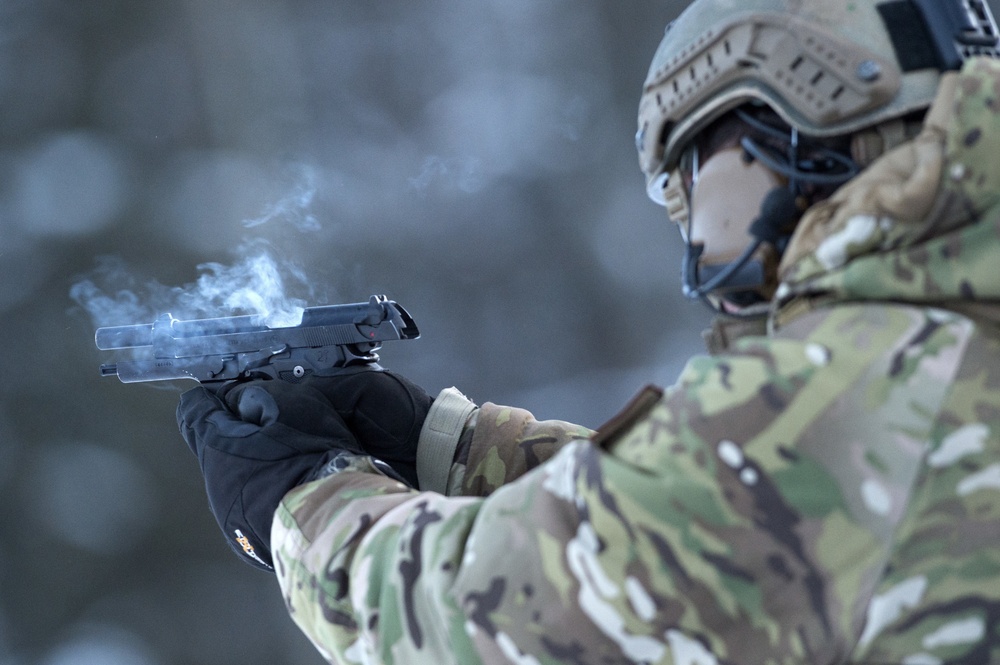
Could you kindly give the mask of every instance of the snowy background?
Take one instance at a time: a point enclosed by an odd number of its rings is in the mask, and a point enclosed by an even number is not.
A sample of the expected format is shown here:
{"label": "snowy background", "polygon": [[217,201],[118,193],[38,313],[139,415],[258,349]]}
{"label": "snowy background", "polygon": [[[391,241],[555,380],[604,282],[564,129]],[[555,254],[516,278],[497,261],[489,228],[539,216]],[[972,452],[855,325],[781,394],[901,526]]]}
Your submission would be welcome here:
{"label": "snowy background", "polygon": [[[357,302],[383,292],[410,309],[424,336],[418,341],[386,345],[382,361],[434,392],[454,384],[474,399],[524,406],[541,416],[598,426],[646,382],[671,383],[686,357],[698,351],[707,313],[678,296],[679,241],[661,209],[647,201],[633,146],[636,106],[647,65],[666,24],[684,2],[622,2],[617,0],[459,1],[217,0],[10,0],[0,3],[0,322],[4,375],[0,390],[0,663],[7,665],[239,665],[322,662],[285,614],[274,579],[241,563],[229,552],[209,512],[194,459],[176,432],[174,410],[182,385],[127,385],[98,376],[98,365],[111,359],[93,346],[94,326],[151,322],[159,313],[228,315],[227,296],[281,295],[269,307]],[[275,270],[271,284],[258,283],[263,259]]]}

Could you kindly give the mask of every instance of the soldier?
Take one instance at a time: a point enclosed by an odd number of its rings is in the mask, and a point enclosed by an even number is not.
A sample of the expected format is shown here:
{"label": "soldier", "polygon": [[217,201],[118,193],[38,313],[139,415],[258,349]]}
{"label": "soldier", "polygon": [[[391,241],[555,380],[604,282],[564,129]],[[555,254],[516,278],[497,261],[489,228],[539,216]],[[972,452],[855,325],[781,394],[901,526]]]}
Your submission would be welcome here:
{"label": "soldier", "polygon": [[886,663],[917,665],[1000,663],[1000,208],[1000,64],[994,61],[998,29],[982,0],[697,0],[672,24],[655,54],[640,104],[638,146],[651,197],[665,203],[687,246],[683,289],[725,314],[710,336],[715,355],[693,358],[670,389],[647,388],[597,433],[494,404],[475,406],[451,388],[433,400],[411,382],[387,372],[367,371],[290,386],[274,381],[241,383],[221,401],[199,387],[181,397],[179,428],[201,463],[213,512],[238,552],[260,567],[274,568],[292,618],[331,663],[671,663],[676,665]]}

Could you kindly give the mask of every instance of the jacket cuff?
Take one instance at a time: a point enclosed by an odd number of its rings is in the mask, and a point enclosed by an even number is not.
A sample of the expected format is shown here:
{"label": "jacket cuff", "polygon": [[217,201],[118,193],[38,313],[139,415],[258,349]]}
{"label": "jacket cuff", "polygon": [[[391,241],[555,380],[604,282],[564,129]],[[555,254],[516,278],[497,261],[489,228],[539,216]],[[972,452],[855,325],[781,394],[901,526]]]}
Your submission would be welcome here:
{"label": "jacket cuff", "polygon": [[446,495],[449,474],[453,464],[455,452],[467,421],[477,406],[453,387],[442,391],[434,401],[422,428],[418,443],[416,465],[419,488],[423,491],[432,491]]}

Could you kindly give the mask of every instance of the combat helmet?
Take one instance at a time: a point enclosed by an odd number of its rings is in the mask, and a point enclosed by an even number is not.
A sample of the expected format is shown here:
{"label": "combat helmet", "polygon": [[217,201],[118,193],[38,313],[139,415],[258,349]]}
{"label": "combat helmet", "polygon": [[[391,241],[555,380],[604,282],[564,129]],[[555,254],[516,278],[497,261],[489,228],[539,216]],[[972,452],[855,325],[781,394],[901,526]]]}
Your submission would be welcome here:
{"label": "combat helmet", "polygon": [[637,147],[650,198],[667,207],[669,217],[683,228],[688,221],[690,193],[676,170],[684,150],[696,136],[728,112],[751,105],[768,108],[797,135],[819,139],[858,135],[927,108],[934,99],[942,71],[958,69],[966,58],[977,55],[998,56],[998,30],[986,0],[696,0],[669,26],[652,60],[639,105]]}

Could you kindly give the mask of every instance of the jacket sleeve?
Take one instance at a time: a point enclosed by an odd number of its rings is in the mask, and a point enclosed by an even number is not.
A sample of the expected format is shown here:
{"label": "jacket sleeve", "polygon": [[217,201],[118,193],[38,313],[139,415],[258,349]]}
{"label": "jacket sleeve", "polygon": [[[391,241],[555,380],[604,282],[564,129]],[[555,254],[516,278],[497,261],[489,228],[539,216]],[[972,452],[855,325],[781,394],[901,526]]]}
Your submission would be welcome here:
{"label": "jacket sleeve", "polygon": [[[492,524],[492,517],[480,518],[484,497],[507,485],[537,485],[542,476],[531,479],[531,472],[574,442],[583,443],[593,431],[561,420],[538,421],[527,410],[486,403],[479,408],[453,388],[443,391],[435,400],[420,439],[418,471],[422,492],[417,492],[381,474],[366,458],[358,458],[348,470],[303,486],[287,495],[276,513],[271,537],[278,577],[291,617],[330,662],[411,662],[476,663],[484,649],[500,657],[488,605],[497,602],[499,576],[494,575],[486,588],[471,590],[460,602],[450,593],[459,587],[459,575],[467,582],[481,578],[473,571],[493,558],[476,554],[476,524]],[[531,508],[548,521],[557,518],[564,510],[549,511],[539,501]],[[508,510],[500,499],[487,503],[486,513]],[[487,630],[474,640],[476,621],[482,621]],[[491,550],[494,533],[477,540]],[[469,619],[470,606],[483,606]],[[558,535],[547,544],[558,549]]]}
{"label": "jacket sleeve", "polygon": [[[576,487],[583,482],[596,453],[590,442],[577,440],[562,446],[546,463],[525,469],[538,461],[522,454],[518,462],[476,476],[475,487],[487,488],[508,478],[517,478],[492,491],[488,498],[473,496],[447,497],[436,492],[416,491],[379,473],[367,458],[358,458],[350,469],[300,487],[287,494],[275,514],[271,542],[279,585],[292,618],[328,661],[339,663],[399,663],[422,662],[467,664],[516,661],[524,656],[512,633],[526,611],[537,618],[545,612],[560,632],[577,637],[583,617],[568,586],[570,579],[561,560],[566,543],[583,536],[584,557],[595,555],[598,535],[587,521],[588,503],[578,499]],[[498,448],[487,445],[485,454],[470,452],[470,457],[485,465]],[[492,420],[504,420],[502,407],[483,408]],[[592,649],[609,651],[604,639],[596,639]],[[540,653],[536,644],[527,651]]]}

